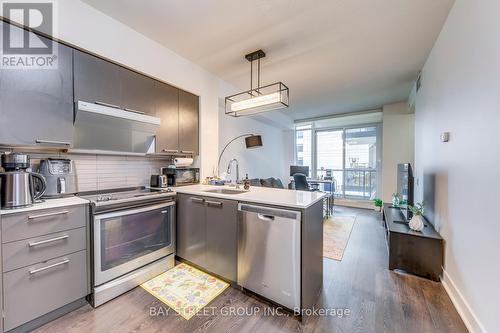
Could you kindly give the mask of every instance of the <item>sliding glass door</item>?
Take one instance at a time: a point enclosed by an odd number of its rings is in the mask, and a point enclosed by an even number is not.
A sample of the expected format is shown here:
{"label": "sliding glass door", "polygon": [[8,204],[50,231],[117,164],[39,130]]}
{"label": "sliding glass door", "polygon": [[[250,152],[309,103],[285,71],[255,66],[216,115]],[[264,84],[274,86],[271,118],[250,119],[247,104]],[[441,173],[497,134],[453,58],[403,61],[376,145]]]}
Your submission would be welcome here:
{"label": "sliding glass door", "polygon": [[380,158],[379,140],[380,134],[379,125],[364,126],[332,129],[321,129],[315,130],[315,140],[313,150],[315,153],[315,167],[313,178],[322,178],[331,172],[336,181],[336,194],[338,197],[367,200],[377,196],[378,174],[380,170],[379,164]]}
{"label": "sliding glass door", "polygon": [[316,167],[315,178],[322,178],[326,177],[328,172],[331,170],[332,177],[336,180],[336,188],[335,192],[339,194],[339,190],[343,188],[344,182],[344,141],[343,139],[344,135],[343,130],[325,130],[325,131],[316,131]]}

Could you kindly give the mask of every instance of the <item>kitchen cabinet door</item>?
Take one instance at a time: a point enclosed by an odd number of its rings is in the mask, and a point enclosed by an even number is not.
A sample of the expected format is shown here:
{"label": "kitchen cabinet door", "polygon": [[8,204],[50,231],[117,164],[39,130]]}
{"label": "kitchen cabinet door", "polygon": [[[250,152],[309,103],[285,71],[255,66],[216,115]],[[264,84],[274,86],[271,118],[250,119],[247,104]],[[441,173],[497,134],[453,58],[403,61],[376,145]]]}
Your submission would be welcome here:
{"label": "kitchen cabinet door", "polygon": [[[72,50],[64,45],[54,42],[53,46],[57,53],[57,67],[45,69],[35,68],[0,68],[0,144],[30,146],[56,146],[67,147],[72,144],[73,134],[73,79]],[[23,35],[22,29],[0,21],[0,30],[7,29],[20,30],[15,33],[11,33],[11,37],[15,39],[21,39]],[[43,37],[29,33],[30,40],[39,39],[49,41]],[[22,40],[16,40],[16,44],[22,43]]]}
{"label": "kitchen cabinet door", "polygon": [[156,111],[155,110],[156,117],[161,118],[161,124],[156,135],[156,152],[160,153],[163,152],[179,152],[179,108],[178,97],[179,89],[163,83],[157,82],[155,87],[156,103],[155,107]]}
{"label": "kitchen cabinet door", "polygon": [[142,113],[150,115],[154,115],[155,111],[155,85],[156,81],[148,77],[124,68],[120,68],[120,74],[122,101],[120,105],[127,111]]}
{"label": "kitchen cabinet door", "polygon": [[232,281],[236,281],[237,267],[237,222],[238,214],[236,201],[205,198],[206,210],[206,269],[212,272]]}
{"label": "kitchen cabinet door", "polygon": [[179,151],[186,153],[191,153],[198,156],[199,148],[199,97],[190,93],[180,90],[179,91]]}
{"label": "kitchen cabinet door", "polygon": [[122,107],[121,82],[121,67],[112,63],[77,50],[74,50],[74,79],[75,101],[83,101],[91,103],[105,104]]}
{"label": "kitchen cabinet door", "polygon": [[176,237],[177,245],[176,254],[180,257],[202,267],[206,267],[206,224],[204,199],[202,197],[179,194],[177,201],[177,239]]}

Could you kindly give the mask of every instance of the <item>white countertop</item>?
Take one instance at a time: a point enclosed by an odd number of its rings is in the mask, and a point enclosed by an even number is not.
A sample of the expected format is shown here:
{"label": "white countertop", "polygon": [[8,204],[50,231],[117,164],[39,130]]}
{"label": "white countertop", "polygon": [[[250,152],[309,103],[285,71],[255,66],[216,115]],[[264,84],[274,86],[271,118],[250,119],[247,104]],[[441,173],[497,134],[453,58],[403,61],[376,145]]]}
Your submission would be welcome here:
{"label": "white countertop", "polygon": [[89,201],[75,196],[71,196],[73,197],[59,198],[49,199],[45,199],[44,202],[34,204],[34,205],[25,208],[9,209],[0,210],[0,215],[14,214],[17,213],[46,209],[63,207],[68,206],[80,205],[89,203]]}
{"label": "white countertop", "polygon": [[[247,202],[271,205],[302,209],[306,208],[323,199],[327,193],[319,192],[299,191],[293,190],[251,186],[249,191],[239,194],[227,194],[206,192],[206,190],[221,188],[232,190],[236,188],[227,186],[203,185],[193,185],[177,187],[173,188],[177,193],[195,195]],[[241,185],[239,190],[243,190],[243,186]]]}

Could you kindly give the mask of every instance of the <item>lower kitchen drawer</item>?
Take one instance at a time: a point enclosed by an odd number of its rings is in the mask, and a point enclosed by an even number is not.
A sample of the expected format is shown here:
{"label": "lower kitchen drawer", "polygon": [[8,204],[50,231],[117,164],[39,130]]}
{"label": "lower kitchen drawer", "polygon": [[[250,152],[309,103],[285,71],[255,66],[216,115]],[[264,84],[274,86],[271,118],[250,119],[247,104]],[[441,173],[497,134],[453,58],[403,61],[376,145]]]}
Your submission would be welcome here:
{"label": "lower kitchen drawer", "polygon": [[83,297],[87,294],[87,269],[86,250],[71,254],[9,272],[3,275],[4,305],[4,331],[7,331]]}
{"label": "lower kitchen drawer", "polygon": [[21,213],[10,214],[2,216],[2,242],[5,243],[18,240],[35,237],[62,231],[86,226],[86,222],[88,205],[82,205],[80,206],[74,206],[32,211]]}
{"label": "lower kitchen drawer", "polygon": [[61,232],[9,243],[2,245],[3,272],[7,272],[19,268],[41,262],[67,254],[86,249],[86,227]]}

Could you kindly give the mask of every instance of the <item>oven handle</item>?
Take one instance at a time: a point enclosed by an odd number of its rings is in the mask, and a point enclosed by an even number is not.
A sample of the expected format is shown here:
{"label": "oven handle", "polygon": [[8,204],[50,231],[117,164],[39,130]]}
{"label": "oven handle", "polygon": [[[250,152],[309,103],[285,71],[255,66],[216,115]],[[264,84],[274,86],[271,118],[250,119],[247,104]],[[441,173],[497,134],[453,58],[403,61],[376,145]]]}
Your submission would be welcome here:
{"label": "oven handle", "polygon": [[126,210],[124,210],[108,213],[94,215],[94,219],[97,220],[108,218],[118,217],[123,216],[140,213],[151,211],[163,208],[170,207],[175,205],[175,201],[165,203],[148,206],[141,208]]}

